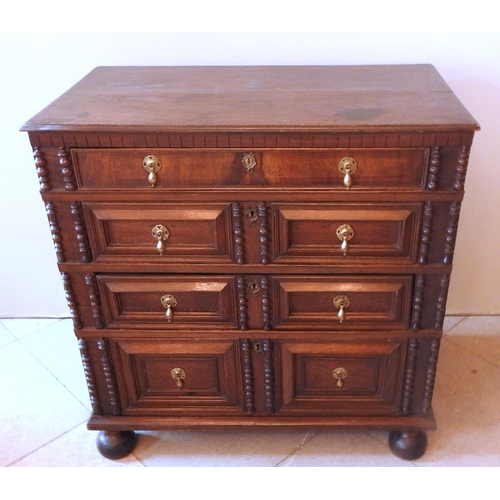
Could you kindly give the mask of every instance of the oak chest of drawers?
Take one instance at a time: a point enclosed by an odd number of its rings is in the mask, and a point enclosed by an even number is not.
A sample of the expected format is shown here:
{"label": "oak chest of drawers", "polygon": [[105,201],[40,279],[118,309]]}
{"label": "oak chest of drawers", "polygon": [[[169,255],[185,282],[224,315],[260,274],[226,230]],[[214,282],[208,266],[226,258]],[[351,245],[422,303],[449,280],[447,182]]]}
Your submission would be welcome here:
{"label": "oak chest of drawers", "polygon": [[401,458],[416,459],[426,450],[426,430],[435,428],[431,402],[469,151],[478,126],[431,65],[348,67],[99,67],[24,125],[33,147],[37,172],[81,355],[93,410],[88,429],[98,430],[98,450],[109,458],[119,458],[133,450],[138,429],[329,427],[344,429],[388,429],[390,449]]}

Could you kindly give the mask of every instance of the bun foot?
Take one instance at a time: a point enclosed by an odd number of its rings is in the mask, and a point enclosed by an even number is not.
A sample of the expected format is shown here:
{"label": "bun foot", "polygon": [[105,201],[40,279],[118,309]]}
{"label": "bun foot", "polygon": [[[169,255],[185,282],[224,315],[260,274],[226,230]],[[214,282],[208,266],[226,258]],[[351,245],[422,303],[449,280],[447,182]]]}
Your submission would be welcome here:
{"label": "bun foot", "polygon": [[96,442],[97,448],[101,455],[108,459],[114,460],[122,458],[128,455],[135,447],[137,443],[137,435],[132,431],[99,431]]}
{"label": "bun foot", "polygon": [[402,459],[407,460],[414,460],[420,458],[425,453],[427,445],[427,437],[424,431],[412,432],[391,431],[388,438],[389,447],[393,454]]}

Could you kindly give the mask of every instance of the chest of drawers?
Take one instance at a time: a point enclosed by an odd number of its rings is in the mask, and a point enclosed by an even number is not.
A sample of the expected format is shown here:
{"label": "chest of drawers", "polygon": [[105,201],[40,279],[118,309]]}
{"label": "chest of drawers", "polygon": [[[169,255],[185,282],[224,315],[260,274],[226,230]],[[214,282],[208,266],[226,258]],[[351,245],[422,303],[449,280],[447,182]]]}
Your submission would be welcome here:
{"label": "chest of drawers", "polygon": [[65,291],[81,353],[93,411],[87,426],[98,433],[98,450],[109,459],[127,455],[135,446],[137,429],[330,427],[342,429],[388,429],[390,450],[404,459],[416,459],[426,451],[426,431],[435,427],[431,402],[469,151],[478,126],[431,65],[348,67],[99,67],[23,126],[29,134]]}

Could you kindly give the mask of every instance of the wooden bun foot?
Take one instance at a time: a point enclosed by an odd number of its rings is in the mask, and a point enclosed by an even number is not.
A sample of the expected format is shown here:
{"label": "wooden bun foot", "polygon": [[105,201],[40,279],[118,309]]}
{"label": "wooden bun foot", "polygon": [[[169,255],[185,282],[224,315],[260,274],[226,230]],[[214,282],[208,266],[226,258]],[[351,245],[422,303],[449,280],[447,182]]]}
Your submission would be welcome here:
{"label": "wooden bun foot", "polygon": [[137,443],[137,435],[132,431],[99,431],[96,442],[97,448],[101,455],[108,459],[114,460],[122,458],[128,455],[135,447]]}
{"label": "wooden bun foot", "polygon": [[391,431],[389,435],[389,446],[393,454],[402,459],[407,460],[414,460],[420,458],[425,453],[427,445],[427,437],[424,431],[412,432]]}

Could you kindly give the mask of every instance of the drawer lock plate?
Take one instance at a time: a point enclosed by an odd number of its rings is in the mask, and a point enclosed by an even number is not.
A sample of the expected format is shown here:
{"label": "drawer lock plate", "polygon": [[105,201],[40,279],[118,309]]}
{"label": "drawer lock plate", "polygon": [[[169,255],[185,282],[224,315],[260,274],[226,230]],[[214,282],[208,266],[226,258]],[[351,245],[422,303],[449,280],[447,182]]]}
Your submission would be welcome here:
{"label": "drawer lock plate", "polygon": [[248,173],[252,173],[257,164],[256,157],[255,159],[255,154],[252,152],[246,152],[248,153],[244,153],[242,160],[242,164],[247,171]]}

